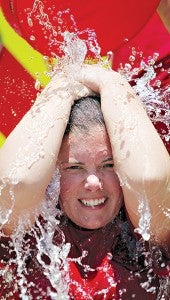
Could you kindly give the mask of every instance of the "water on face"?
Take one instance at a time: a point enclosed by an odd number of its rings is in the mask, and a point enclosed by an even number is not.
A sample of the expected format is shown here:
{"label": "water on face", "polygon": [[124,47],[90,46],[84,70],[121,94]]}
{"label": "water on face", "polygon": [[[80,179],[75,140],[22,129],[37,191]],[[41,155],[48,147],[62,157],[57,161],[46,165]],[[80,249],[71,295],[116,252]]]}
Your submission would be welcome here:
{"label": "water on face", "polygon": [[[85,299],[93,299],[81,287],[78,282],[72,282],[69,273],[69,262],[68,255],[70,248],[70,244],[65,242],[64,234],[61,232],[59,219],[62,213],[57,207],[60,185],[60,176],[58,170],[56,170],[50,184],[47,189],[46,196],[40,208],[35,213],[36,225],[28,232],[25,231],[25,223],[29,224],[29,213],[24,219],[19,221],[19,225],[11,238],[10,257],[4,268],[0,268],[0,275],[3,279],[2,282],[7,291],[4,299],[14,299],[15,293],[19,294],[20,299],[26,300],[35,299],[32,295],[32,289],[34,291],[36,299],[61,299],[65,300],[70,299],[69,292],[69,287],[71,283],[81,292]],[[104,62],[100,54],[100,47],[98,44],[96,35],[93,29],[86,29],[83,31],[79,31],[73,15],[71,14],[69,9],[57,12],[55,27],[49,20],[48,16],[44,11],[44,7],[42,2],[38,0],[34,2],[33,8],[28,12],[28,25],[33,27],[34,23],[32,16],[35,15],[41,25],[45,30],[48,40],[49,46],[53,45],[57,45],[60,53],[60,57],[52,52],[53,57],[57,58],[57,63],[50,75],[52,76],[55,72],[55,68],[67,69],[70,73],[70,78],[76,73],[87,58],[87,53],[91,52],[98,63],[110,68],[110,61],[112,58],[112,53],[108,53],[108,60]],[[159,81],[155,82],[156,88],[154,88],[150,85],[150,81],[155,78],[155,60],[158,54],[156,54],[146,63],[141,59],[141,64],[139,68],[133,68],[133,64],[128,63],[118,71],[129,81],[135,81],[133,88],[140,97],[144,105],[149,116],[153,122],[163,122],[169,130],[169,105],[168,101],[162,101],[162,97],[168,100],[168,88],[161,90]],[[27,145],[16,153],[15,163],[11,164],[11,171],[8,175],[8,180],[4,179],[0,187],[0,194],[10,184],[9,192],[11,199],[11,204],[8,209],[0,211],[1,228],[7,221],[12,211],[15,200],[13,189],[18,183],[17,170],[22,166],[29,168],[45,155],[42,142],[47,136],[50,129],[53,125],[47,115],[43,114],[43,121],[46,125],[45,131],[39,124],[35,124],[34,135],[30,131],[30,138]],[[144,240],[148,241],[150,238],[150,220],[151,216],[149,206],[147,200],[143,195],[139,195],[139,214],[140,216],[139,225],[136,231],[141,234]],[[152,274],[152,261],[148,252],[145,250],[145,265],[150,267],[148,271],[147,281],[141,283],[141,286],[150,293],[155,292],[155,287],[151,284]],[[48,287],[45,290],[36,279],[36,275],[31,269],[28,277],[27,265],[30,257],[36,260],[36,264],[37,272],[43,272],[42,277]],[[107,277],[108,285],[106,289],[98,291],[98,295],[102,295],[103,299],[107,299],[107,294],[111,288],[117,285],[105,266],[104,271]],[[160,299],[165,292],[169,283],[167,279],[161,279]],[[52,241],[56,232],[61,236],[60,243],[56,244]],[[67,18],[72,25],[72,32],[65,31]],[[40,108],[38,103],[32,111],[33,118],[37,114]],[[168,142],[169,137],[167,132],[162,131],[162,138]],[[164,213],[166,218],[170,218],[170,211],[164,207]],[[130,58],[130,62],[135,61],[135,52],[133,48]],[[36,149],[31,157],[26,154],[32,148]],[[2,233],[2,240],[1,247],[5,248],[5,237]],[[144,74],[139,78],[135,77],[142,69]],[[157,261],[161,260],[161,252],[157,252]],[[119,290],[120,296],[126,293],[126,289]],[[121,184],[127,184],[126,178],[121,178]],[[82,257],[77,259],[81,265],[81,260],[86,253],[82,253]],[[138,241],[138,248],[141,248],[142,241]],[[30,40],[35,40],[36,36],[30,36]],[[86,34],[86,39],[80,38]],[[48,60],[46,56],[44,60]]]}

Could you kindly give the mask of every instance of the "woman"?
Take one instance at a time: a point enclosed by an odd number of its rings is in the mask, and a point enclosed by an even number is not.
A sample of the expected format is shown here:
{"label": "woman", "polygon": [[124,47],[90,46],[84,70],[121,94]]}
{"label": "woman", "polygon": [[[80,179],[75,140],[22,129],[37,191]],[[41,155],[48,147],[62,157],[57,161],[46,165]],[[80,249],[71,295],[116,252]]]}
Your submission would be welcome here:
{"label": "woman", "polygon": [[[168,153],[143,108],[140,101],[126,81],[117,73],[95,65],[91,66],[85,65],[77,72],[76,80],[61,72],[54,76],[50,83],[37,98],[32,108],[24,117],[8,138],[0,153],[0,158],[2,229],[5,235],[12,235],[20,222],[28,229],[36,222],[39,231],[34,230],[34,240],[29,232],[24,239],[31,250],[25,261],[27,285],[27,292],[34,299],[53,299],[53,294],[59,292],[60,288],[51,282],[51,278],[55,277],[53,273],[48,273],[52,262],[48,257],[48,245],[43,243],[45,234],[49,230],[48,221],[52,216],[42,210],[46,191],[49,198],[56,201],[56,196],[51,192],[49,183],[56,168],[60,171],[60,188],[59,205],[64,214],[60,218],[59,228],[65,234],[65,242],[71,243],[71,247],[68,253],[69,261],[68,269],[69,273],[68,286],[70,299],[135,299],[155,299],[162,296],[158,281],[160,274],[164,272],[164,276],[160,277],[161,282],[165,282],[168,277],[168,269],[167,264],[169,228],[168,207],[169,192],[168,188],[170,169]],[[63,245],[61,231],[56,230],[52,238],[54,245]],[[100,95],[101,99],[101,110],[98,98],[94,97],[76,101],[78,99],[89,94],[89,89]],[[43,247],[43,259],[36,250],[36,246],[39,252]],[[41,237],[43,235],[42,243],[37,242],[37,236]],[[157,250],[156,245],[162,249],[162,254]],[[18,295],[18,287],[12,294]],[[163,295],[168,298],[167,288]],[[70,115],[71,124],[67,123]],[[7,261],[9,255],[4,253]],[[47,227],[44,233],[42,227]],[[146,256],[141,255],[144,250]]]}

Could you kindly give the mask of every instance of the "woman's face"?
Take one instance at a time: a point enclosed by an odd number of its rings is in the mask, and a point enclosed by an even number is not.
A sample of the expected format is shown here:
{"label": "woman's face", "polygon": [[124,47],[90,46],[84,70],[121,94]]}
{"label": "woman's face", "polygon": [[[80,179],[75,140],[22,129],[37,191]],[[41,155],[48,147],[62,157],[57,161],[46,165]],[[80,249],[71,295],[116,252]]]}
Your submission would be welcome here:
{"label": "woman's face", "polygon": [[122,192],[117,175],[114,171],[112,152],[110,142],[106,130],[99,126],[97,126],[87,133],[75,132],[64,138],[60,151],[57,164],[59,167],[61,175],[61,180],[60,203],[63,210],[68,217],[76,224],[84,228],[91,229],[96,229],[104,226],[116,216],[122,204]]}

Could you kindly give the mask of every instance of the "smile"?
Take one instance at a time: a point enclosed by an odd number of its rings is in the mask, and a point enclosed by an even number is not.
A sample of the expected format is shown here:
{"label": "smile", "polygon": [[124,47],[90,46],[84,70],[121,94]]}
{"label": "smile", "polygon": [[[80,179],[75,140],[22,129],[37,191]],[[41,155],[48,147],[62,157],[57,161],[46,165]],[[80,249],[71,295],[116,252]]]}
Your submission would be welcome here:
{"label": "smile", "polygon": [[84,200],[85,199],[78,200],[84,205],[90,207],[94,207],[99,205],[104,204],[107,199],[108,198],[103,198],[105,197],[98,199],[92,199],[86,200],[88,199]]}

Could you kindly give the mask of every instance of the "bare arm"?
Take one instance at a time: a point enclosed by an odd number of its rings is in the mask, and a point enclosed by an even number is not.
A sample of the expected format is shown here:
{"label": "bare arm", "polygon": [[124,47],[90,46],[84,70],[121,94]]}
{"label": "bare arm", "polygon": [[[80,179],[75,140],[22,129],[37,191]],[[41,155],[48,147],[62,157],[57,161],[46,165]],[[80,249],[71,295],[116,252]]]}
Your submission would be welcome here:
{"label": "bare arm", "polygon": [[[71,107],[75,99],[80,97],[79,92],[84,93],[79,83],[74,88],[66,77],[58,74],[53,78],[49,84],[37,98],[35,103],[28,113],[23,118],[7,139],[3,147],[0,151],[0,218],[3,229],[5,233],[10,234],[17,225],[19,218],[29,213],[31,219],[34,223],[34,212],[41,204],[44,198],[46,188],[49,183],[55,168],[56,161],[69,115]],[[85,94],[88,92],[86,88]]]}
{"label": "bare arm", "polygon": [[168,31],[169,33],[170,31],[170,0],[161,0],[159,5],[157,11],[161,19]]}
{"label": "bare arm", "polygon": [[170,165],[169,156],[163,143],[143,108],[140,100],[135,94],[133,90],[127,82],[117,73],[113,71],[107,71],[96,66],[86,66],[79,75],[79,80],[90,88],[96,92],[101,94],[101,106],[109,136],[111,142],[116,171],[119,177],[123,191],[125,204],[130,218],[134,226],[138,228],[144,213],[148,213],[147,219],[151,218],[150,222],[148,222],[149,230],[156,239],[157,243],[168,244],[170,229],[170,218],[167,217],[170,197],[169,193],[170,175]]}

